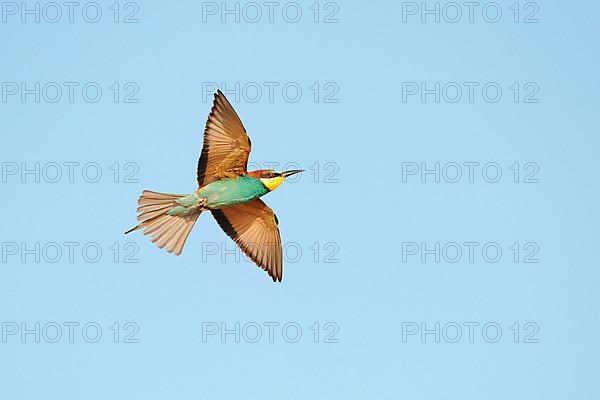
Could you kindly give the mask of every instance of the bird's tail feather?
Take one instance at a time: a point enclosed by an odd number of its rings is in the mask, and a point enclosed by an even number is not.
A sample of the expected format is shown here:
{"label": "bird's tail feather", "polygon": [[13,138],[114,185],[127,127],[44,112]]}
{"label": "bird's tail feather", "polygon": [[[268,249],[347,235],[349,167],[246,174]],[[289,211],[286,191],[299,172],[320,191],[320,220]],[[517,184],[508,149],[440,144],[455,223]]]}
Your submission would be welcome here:
{"label": "bird's tail feather", "polygon": [[142,228],[144,235],[149,235],[157,246],[177,255],[180,255],[187,239],[196,221],[200,214],[200,211],[194,211],[185,215],[170,215],[166,213],[178,204],[174,202],[186,195],[166,194],[144,190],[139,198],[137,211],[139,214],[137,218],[140,223],[136,226],[124,233],[126,234]]}

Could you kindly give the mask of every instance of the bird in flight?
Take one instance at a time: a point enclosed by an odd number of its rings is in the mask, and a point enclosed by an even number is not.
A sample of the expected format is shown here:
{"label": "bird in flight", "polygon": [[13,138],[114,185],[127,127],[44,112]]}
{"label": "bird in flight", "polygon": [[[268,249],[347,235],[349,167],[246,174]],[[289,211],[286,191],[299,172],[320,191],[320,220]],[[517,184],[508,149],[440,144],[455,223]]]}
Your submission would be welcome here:
{"label": "bird in flight", "polygon": [[141,229],[157,246],[177,255],[180,255],[192,228],[202,211],[210,211],[222,229],[258,266],[265,270],[274,281],[282,281],[282,250],[277,218],[272,210],[259,198],[275,189],[288,177],[304,171],[300,170],[291,170],[283,172],[268,170],[247,171],[247,163],[251,148],[251,142],[240,119],[220,89],[214,96],[214,102],[205,127],[203,145],[197,171],[198,189],[190,195],[167,194],[144,190],[138,200],[137,217],[139,224],[125,233]]}

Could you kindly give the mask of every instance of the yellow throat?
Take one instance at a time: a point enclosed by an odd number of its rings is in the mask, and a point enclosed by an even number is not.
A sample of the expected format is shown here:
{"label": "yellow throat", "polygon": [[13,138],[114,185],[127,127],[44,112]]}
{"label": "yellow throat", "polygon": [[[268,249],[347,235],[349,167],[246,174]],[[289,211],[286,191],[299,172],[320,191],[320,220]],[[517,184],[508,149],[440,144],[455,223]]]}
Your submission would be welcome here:
{"label": "yellow throat", "polygon": [[285,179],[285,178],[281,176],[276,176],[278,177],[268,178],[259,178],[264,185],[270,190],[268,191],[272,191],[278,187]]}

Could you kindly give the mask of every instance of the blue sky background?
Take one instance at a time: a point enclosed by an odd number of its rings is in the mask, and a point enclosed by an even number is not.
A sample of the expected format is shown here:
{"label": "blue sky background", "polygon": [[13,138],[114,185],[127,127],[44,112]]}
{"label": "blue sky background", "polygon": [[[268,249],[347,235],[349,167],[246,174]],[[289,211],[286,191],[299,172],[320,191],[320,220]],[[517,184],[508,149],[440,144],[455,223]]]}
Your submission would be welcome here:
{"label": "blue sky background", "polygon": [[[466,7],[459,22],[449,23],[453,11],[440,3],[440,23],[431,15],[406,15],[412,5],[400,2],[321,2],[316,24],[313,2],[298,2],[303,14],[297,23],[286,22],[279,4],[270,23],[265,5],[261,19],[253,24],[254,11],[240,2],[240,23],[231,15],[208,15],[213,3],[146,1],[136,6],[119,3],[118,24],[110,2],[98,2],[103,14],[97,23],[85,22],[79,5],[70,24],[67,9],[55,24],[53,11],[40,3],[40,23],[3,3],[0,50],[2,161],[0,300],[0,381],[4,398],[76,399],[244,398],[249,399],[470,398],[589,399],[598,398],[598,271],[596,258],[598,215],[597,115],[599,80],[597,1],[519,3],[518,24],[510,2],[498,2],[503,14],[495,24],[484,20],[480,4],[470,24]],[[225,89],[248,88],[229,95],[253,142],[253,163],[295,163],[308,170],[297,182],[287,183],[264,199],[277,213],[287,253],[283,283],[275,284],[253,264],[221,250],[235,247],[208,214],[201,216],[180,258],[160,251],[139,233],[126,237],[121,233],[135,224],[136,199],[143,189],[186,194],[196,189],[195,170],[210,102],[205,83],[225,83]],[[465,90],[456,104],[446,101],[454,92],[403,98],[403,82],[425,82],[429,89],[451,83],[477,82],[472,103]],[[429,168],[462,165],[462,178],[455,183],[429,175],[402,175],[409,162]],[[464,254],[452,264],[454,244],[435,263],[434,255],[406,254],[411,242],[430,249],[458,242]],[[481,166],[496,162],[503,174],[497,183],[489,183],[481,176]],[[485,243],[497,243],[503,254],[497,262],[487,262],[480,251]],[[497,103],[484,100],[480,88],[492,81],[503,90]],[[80,88],[92,81],[103,90],[98,102],[85,101]],[[232,331],[239,322],[239,344],[234,334],[202,336],[222,323]],[[282,94],[284,84],[303,89],[297,103]],[[21,83],[33,89],[40,81],[39,104],[32,93],[21,99]],[[53,96],[51,81],[65,90],[55,104],[46,100]],[[470,183],[465,162],[480,163]],[[471,263],[464,242],[478,243]],[[71,103],[64,82],[77,82]],[[71,183],[65,163],[78,162]],[[77,242],[72,261],[64,242]],[[277,85],[271,102],[264,82]],[[265,323],[276,323],[272,344]],[[523,183],[526,174],[535,171],[536,183]],[[72,344],[65,324],[76,323]],[[33,170],[39,162],[39,173],[22,175],[23,166]],[[433,331],[439,322],[438,334],[420,335],[422,327]],[[123,23],[123,18],[133,12],[137,23]],[[535,249],[537,263],[523,262]],[[255,99],[252,81],[264,89]],[[469,340],[468,323],[475,324],[473,340]],[[522,23],[531,12],[538,23]],[[263,335],[253,344],[256,324]],[[338,23],[322,22],[331,12]],[[463,334],[453,343],[457,324]],[[496,326],[503,332],[493,344]],[[514,82],[521,89],[515,103]],[[521,173],[514,183],[514,163]],[[294,344],[295,327],[303,331]],[[63,335],[54,341],[57,324]]]}

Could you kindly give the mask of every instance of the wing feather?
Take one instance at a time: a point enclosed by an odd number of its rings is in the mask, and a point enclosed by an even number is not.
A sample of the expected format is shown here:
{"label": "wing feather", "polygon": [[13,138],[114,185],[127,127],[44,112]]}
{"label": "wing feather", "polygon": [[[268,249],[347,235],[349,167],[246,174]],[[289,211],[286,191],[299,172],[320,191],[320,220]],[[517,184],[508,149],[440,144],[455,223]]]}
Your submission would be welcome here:
{"label": "wing feather", "polygon": [[214,102],[205,127],[202,152],[198,164],[197,175],[198,183],[200,187],[219,179],[235,177],[245,174],[251,146],[250,140],[240,119],[231,105],[220,89],[215,95]]}
{"label": "wing feather", "polygon": [[231,237],[247,256],[268,273],[274,281],[282,281],[282,255],[281,242],[277,219],[273,211],[259,198],[249,202],[210,211],[227,235]]}

